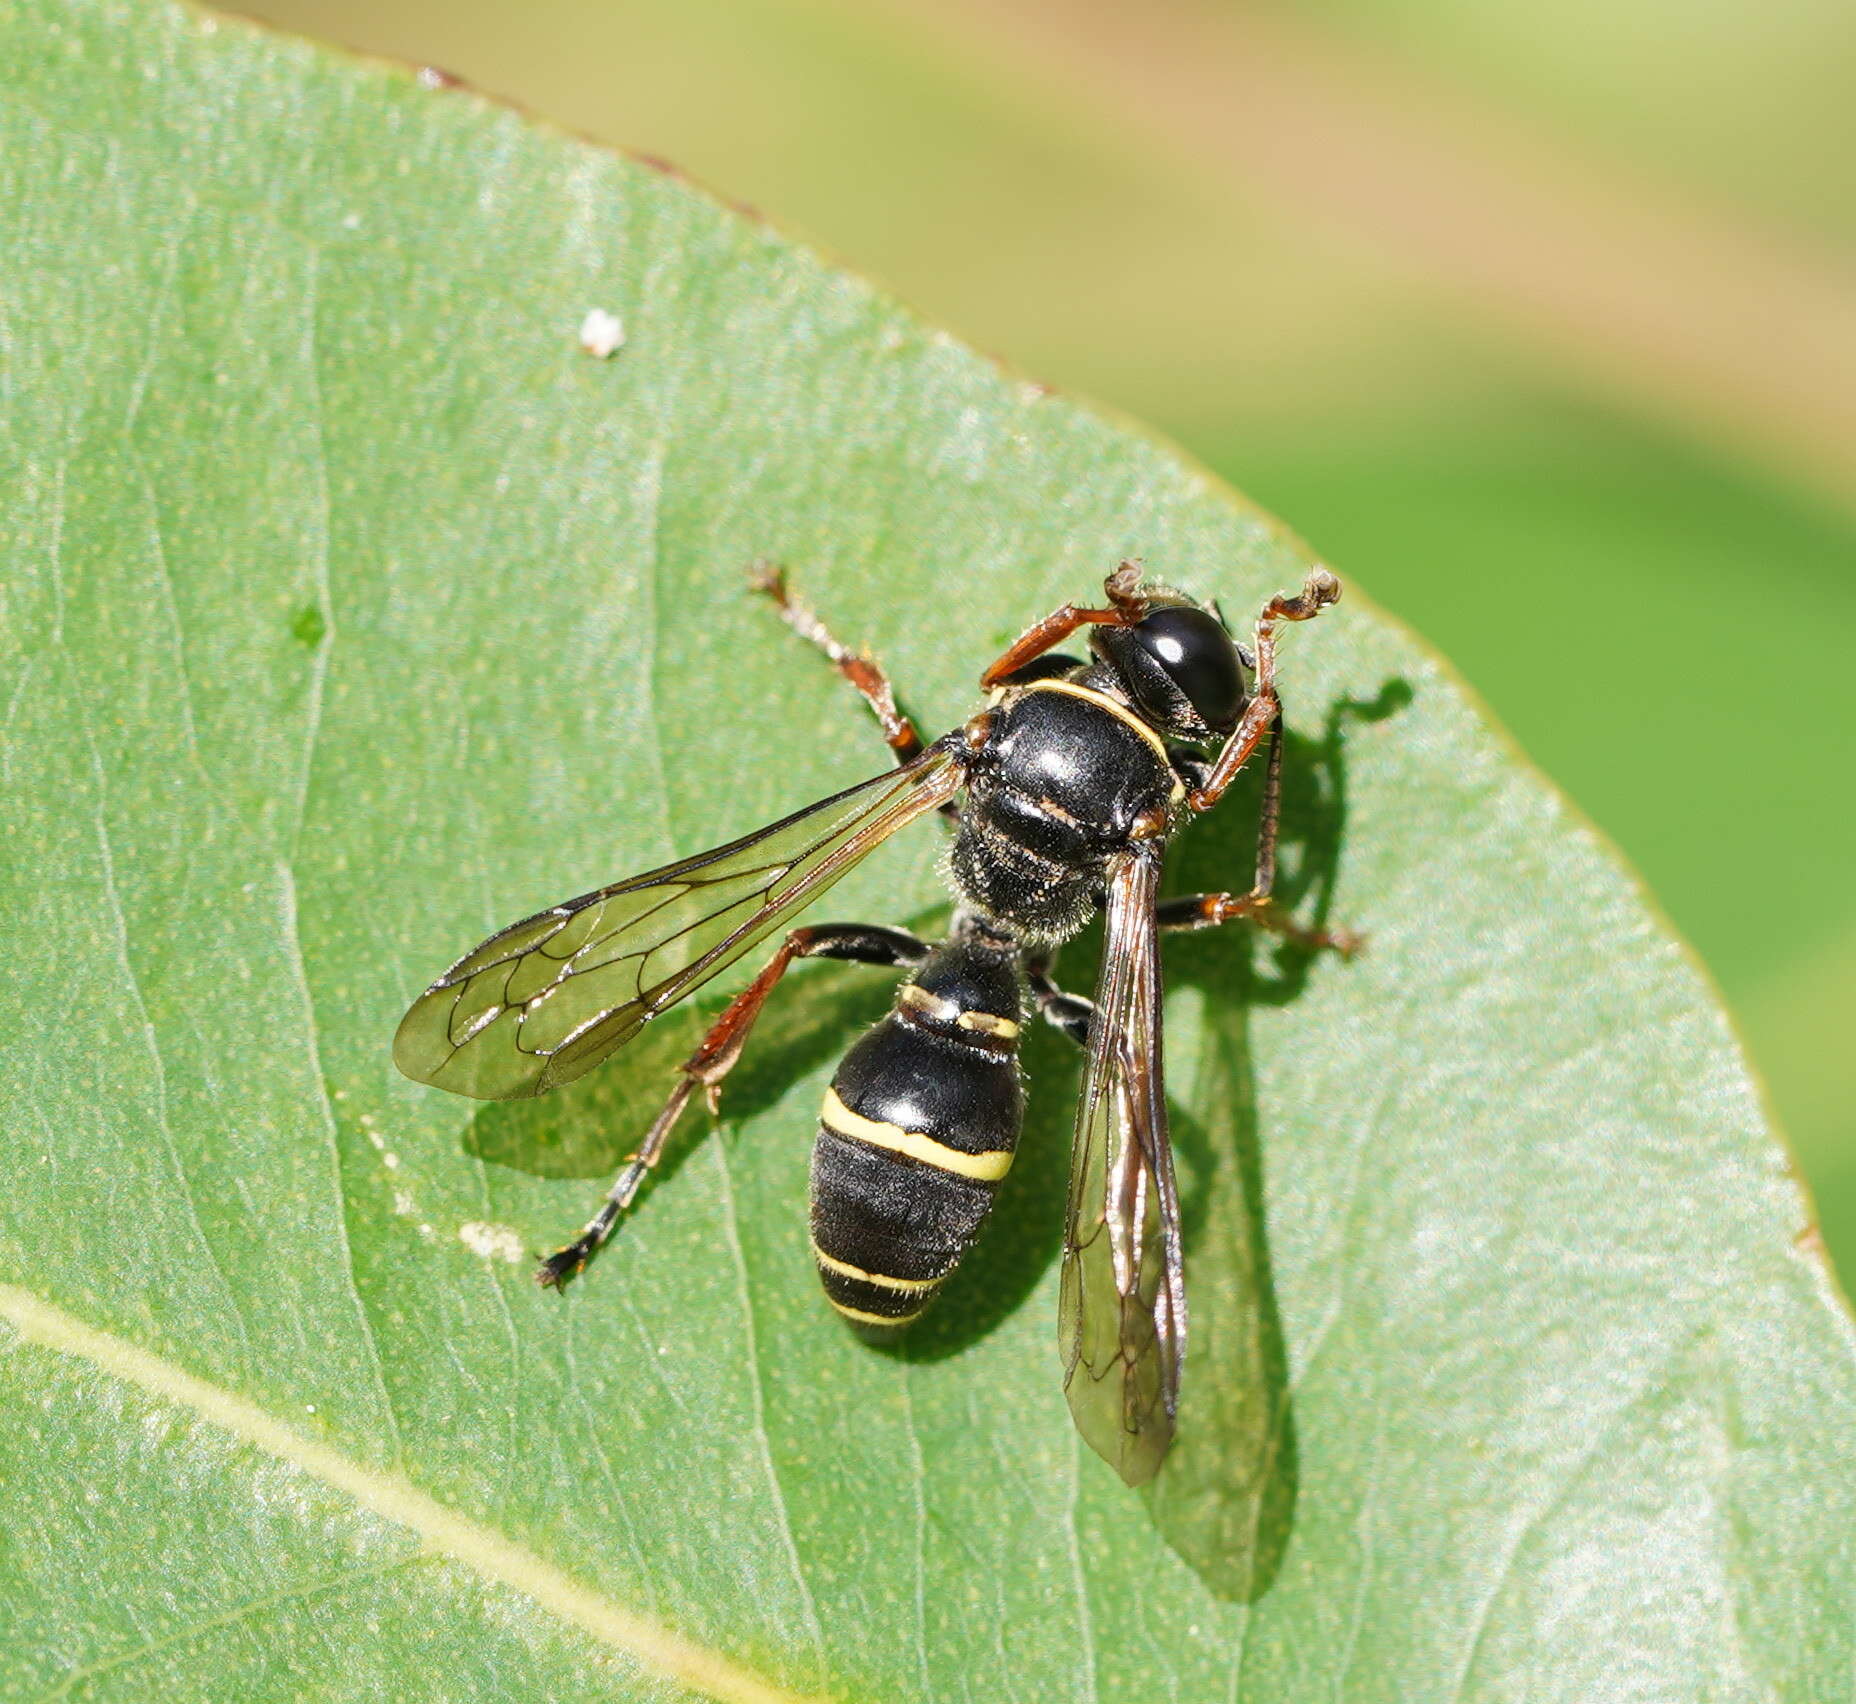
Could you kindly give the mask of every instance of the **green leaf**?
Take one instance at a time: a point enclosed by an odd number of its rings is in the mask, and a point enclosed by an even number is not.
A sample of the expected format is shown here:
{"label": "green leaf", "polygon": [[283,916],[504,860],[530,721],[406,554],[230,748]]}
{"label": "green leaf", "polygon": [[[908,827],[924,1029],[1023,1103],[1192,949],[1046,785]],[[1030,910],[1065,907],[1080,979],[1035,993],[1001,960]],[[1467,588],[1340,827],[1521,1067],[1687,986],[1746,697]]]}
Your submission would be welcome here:
{"label": "green leaf", "polygon": [[[1134,1495],[1075,1441],[1056,1379],[1054,1270],[1075,1059],[1050,1035],[1031,1042],[1032,1124],[987,1238],[906,1353],[872,1352],[833,1321],[809,1272],[803,1204],[808,1133],[835,1055],[888,998],[883,977],[845,965],[801,968],[731,1083],[720,1134],[691,1133],[610,1252],[565,1299],[538,1290],[524,1258],[575,1229],[703,1023],[680,1011],[591,1079],[539,1103],[481,1108],[397,1078],[387,1049],[404,1005],[456,952],[525,910],[741,831],[883,766],[864,712],[745,590],[747,564],[776,557],[840,631],[877,649],[925,726],[968,714],[976,670],[1024,624],[1130,555],[1240,613],[1305,572],[1300,544],[1158,445],[993,368],[854,279],[661,172],[557,137],[472,97],[163,6],[0,3],[0,845],[9,1187],[0,1200],[0,1609],[9,1697],[1448,1698],[1822,1698],[1844,1690],[1855,1659],[1851,1331],[1753,1082],[1709,987],[1602,844],[1500,739],[1439,662],[1358,595],[1283,642],[1289,710],[1287,896],[1371,936],[1358,962],[1308,962],[1228,934],[1170,943],[1169,1060],[1196,1321],[1180,1447],[1150,1497]],[[848,878],[831,913],[932,926],[945,902],[925,827]],[[1182,841],[1171,877],[1181,888],[1243,881],[1254,786]],[[576,346],[589,309],[621,315],[627,340],[609,361]],[[1540,585],[1575,683],[1581,621]]]}

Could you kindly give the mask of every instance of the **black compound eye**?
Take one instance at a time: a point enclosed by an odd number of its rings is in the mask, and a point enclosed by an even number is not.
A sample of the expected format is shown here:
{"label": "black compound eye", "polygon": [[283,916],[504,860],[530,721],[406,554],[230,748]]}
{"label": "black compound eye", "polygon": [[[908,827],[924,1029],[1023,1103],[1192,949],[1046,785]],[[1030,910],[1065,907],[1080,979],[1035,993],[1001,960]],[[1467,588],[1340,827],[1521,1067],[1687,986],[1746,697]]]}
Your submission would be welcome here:
{"label": "black compound eye", "polygon": [[1247,698],[1247,687],[1235,644],[1218,620],[1206,610],[1188,606],[1165,606],[1154,609],[1130,631],[1143,650],[1156,662],[1208,726],[1224,733],[1236,724]]}

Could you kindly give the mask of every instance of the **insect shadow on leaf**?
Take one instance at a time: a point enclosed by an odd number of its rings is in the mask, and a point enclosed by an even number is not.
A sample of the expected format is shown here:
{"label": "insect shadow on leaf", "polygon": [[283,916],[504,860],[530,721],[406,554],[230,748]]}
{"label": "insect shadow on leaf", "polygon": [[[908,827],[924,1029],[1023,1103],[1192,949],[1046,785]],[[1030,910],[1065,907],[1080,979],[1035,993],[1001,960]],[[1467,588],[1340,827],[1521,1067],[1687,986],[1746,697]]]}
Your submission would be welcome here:
{"label": "insect shadow on leaf", "polygon": [[[1167,941],[1168,986],[1199,991],[1207,1007],[1201,1053],[1192,1078],[1177,1078],[1171,1125],[1181,1172],[1182,1221],[1195,1317],[1191,1369],[1166,1470],[1142,1490],[1159,1532],[1215,1595],[1228,1601],[1255,1602],[1277,1577],[1291,1533],[1299,1482],[1294,1416],[1263,1208],[1264,1164],[1247,1017],[1256,1005],[1284,1005],[1301,994],[1315,956],[1295,943],[1253,936],[1249,943],[1190,933]],[[1333,906],[1347,814],[1345,743],[1350,724],[1383,720],[1411,703],[1410,685],[1394,679],[1370,700],[1342,699],[1333,705],[1318,741],[1292,735],[1286,755],[1280,893],[1298,915],[1324,926]],[[1209,886],[1247,854],[1245,800],[1181,838],[1175,881],[1190,888]]]}

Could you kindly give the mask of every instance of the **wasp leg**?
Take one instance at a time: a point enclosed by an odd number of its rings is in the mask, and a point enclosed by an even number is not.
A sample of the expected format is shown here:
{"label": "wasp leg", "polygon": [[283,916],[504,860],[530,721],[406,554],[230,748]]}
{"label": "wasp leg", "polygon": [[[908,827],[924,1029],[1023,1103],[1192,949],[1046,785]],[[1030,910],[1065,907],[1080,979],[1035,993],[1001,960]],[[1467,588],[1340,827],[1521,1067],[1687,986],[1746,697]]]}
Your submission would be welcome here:
{"label": "wasp leg", "polygon": [[1279,710],[1268,731],[1268,749],[1260,806],[1252,897],[1261,902],[1268,899],[1273,890],[1281,808],[1281,787],[1284,741],[1282,717]]}
{"label": "wasp leg", "polygon": [[924,744],[912,723],[898,708],[890,681],[879,663],[866,651],[854,651],[842,644],[807,605],[791,595],[783,567],[762,563],[752,569],[752,586],[772,600],[781,616],[798,635],[820,649],[844,679],[858,691],[879,721],[885,738],[900,765],[920,755]]}
{"label": "wasp leg", "polygon": [[1066,603],[1030,627],[981,675],[981,688],[988,690],[1001,685],[1029,663],[1085,625],[1131,626],[1147,613],[1147,602],[1139,594],[1140,566],[1126,560],[1104,581],[1108,607],[1094,608]]}
{"label": "wasp leg", "polygon": [[[1260,901],[1269,895],[1273,887],[1281,807],[1281,783],[1283,759],[1283,725],[1279,711],[1265,732],[1269,744],[1259,816],[1255,874],[1251,897]],[[1190,789],[1203,789],[1213,767],[1181,748],[1171,747],[1168,759]]]}
{"label": "wasp leg", "polygon": [[1344,929],[1314,929],[1301,925],[1274,907],[1270,894],[1253,892],[1244,894],[1206,893],[1184,896],[1160,902],[1155,909],[1156,925],[1163,930],[1189,930],[1213,927],[1241,919],[1311,950],[1331,950],[1350,958],[1363,947],[1363,937]]}
{"label": "wasp leg", "polygon": [[741,1057],[749,1034],[769,994],[792,963],[799,958],[830,958],[897,967],[915,965],[931,951],[929,944],[900,930],[857,924],[828,924],[794,929],[754,980],[731,1002],[679,1070],[678,1080],[636,1151],[627,1158],[599,1210],[574,1241],[541,1261],[537,1277],[544,1287],[560,1287],[577,1274],[608,1239],[662,1153],[672,1131],[698,1087],[703,1089],[711,1111],[719,1110],[720,1084]]}
{"label": "wasp leg", "polygon": [[1329,571],[1318,567],[1310,572],[1300,595],[1279,594],[1262,610],[1255,627],[1254,653],[1256,674],[1253,697],[1202,784],[1189,793],[1189,802],[1195,813],[1210,809],[1233,782],[1263,739],[1280,726],[1281,705],[1275,686],[1275,629],[1277,622],[1310,620],[1340,597],[1340,581]]}
{"label": "wasp leg", "polygon": [[1308,948],[1334,950],[1349,958],[1363,946],[1362,937],[1346,929],[1318,930],[1299,925],[1274,908],[1272,900],[1281,809],[1281,783],[1284,740],[1280,710],[1265,730],[1269,745],[1260,805],[1255,870],[1252,889],[1246,894],[1215,893],[1191,895],[1161,902],[1155,909],[1157,927],[1170,930],[1206,928],[1241,919]]}
{"label": "wasp leg", "polygon": [[1030,684],[1039,680],[1059,678],[1083,667],[1083,660],[1071,654],[1056,652],[1045,652],[1035,659],[1003,676],[994,683],[995,688],[1009,688]]}
{"label": "wasp leg", "polygon": [[1090,1027],[1095,1008],[1092,1000],[1063,991],[1049,975],[1049,963],[1033,962],[1027,969],[1028,981],[1033,1001],[1040,1016],[1081,1047],[1088,1047]]}

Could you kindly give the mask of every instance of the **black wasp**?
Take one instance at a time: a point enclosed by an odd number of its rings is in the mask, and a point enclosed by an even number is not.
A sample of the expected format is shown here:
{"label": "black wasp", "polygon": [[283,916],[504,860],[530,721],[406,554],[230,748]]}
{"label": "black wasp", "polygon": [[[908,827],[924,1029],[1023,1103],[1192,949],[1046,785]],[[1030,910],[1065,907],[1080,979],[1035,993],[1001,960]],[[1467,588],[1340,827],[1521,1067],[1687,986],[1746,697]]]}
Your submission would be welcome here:
{"label": "black wasp", "polygon": [[[893,1010],[850,1049],[826,1093],[811,1162],[811,1228],[816,1263],[830,1303],[859,1327],[886,1332],[916,1319],[969,1247],[1013,1158],[1022,1120],[1019,1025],[1032,1010],[1088,1050],[1074,1140],[1061,1279],[1060,1337],[1067,1398],[1082,1436],[1132,1484],[1155,1473],[1172,1438],[1187,1329],[1178,1208],[1163,1092],[1159,931],[1249,919],[1317,946],[1349,943],[1297,927],[1270,909],[1283,742],[1273,659],[1277,623],[1310,619],[1339,597],[1340,582],[1323,568],[1263,608],[1249,649],[1234,641],[1213,608],[1150,584],[1127,562],[1105,580],[1105,607],[1062,606],[1027,630],[980,678],[989,705],[962,727],[924,747],[875,661],[840,645],[772,570],[757,579],[797,633],[819,646],[874,710],[900,766],[728,844],[557,905],[502,930],[454,964],[411,1007],[397,1031],[393,1057],[408,1077],[481,1099],[534,1096],[574,1080],[797,914],[898,828],[937,808],[955,821],[950,867],[958,902],[947,941],[937,945],[879,925],[823,924],[793,928],[684,1064],[668,1099],[581,1236],[542,1263],[542,1283],[563,1285],[612,1234],[699,1085],[713,1106],[768,994],[796,958],[839,958],[906,969]],[[1165,845],[1179,826],[1212,807],[1263,743],[1268,742],[1255,879],[1250,891],[1158,898]],[[1102,964],[1094,1002],[1062,991],[1051,977],[1055,950],[1100,909],[1106,914]],[[1050,650],[1086,626],[1089,661]]]}

